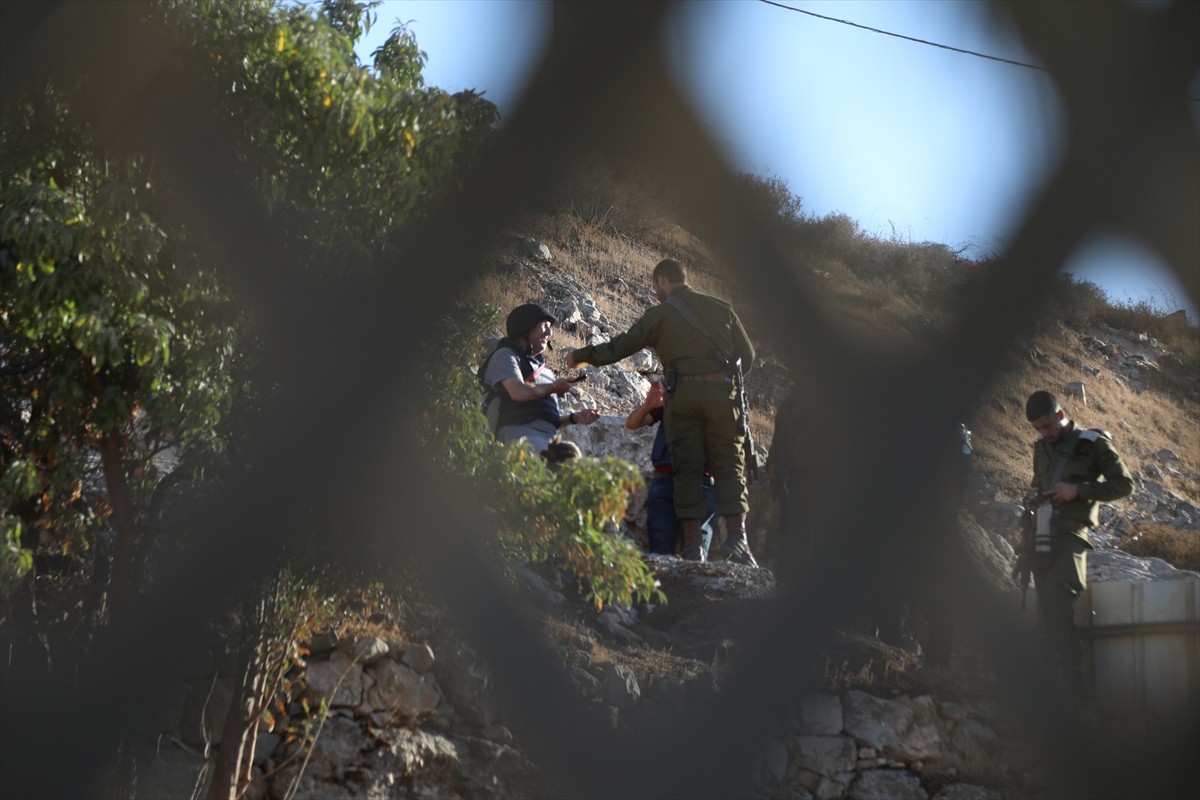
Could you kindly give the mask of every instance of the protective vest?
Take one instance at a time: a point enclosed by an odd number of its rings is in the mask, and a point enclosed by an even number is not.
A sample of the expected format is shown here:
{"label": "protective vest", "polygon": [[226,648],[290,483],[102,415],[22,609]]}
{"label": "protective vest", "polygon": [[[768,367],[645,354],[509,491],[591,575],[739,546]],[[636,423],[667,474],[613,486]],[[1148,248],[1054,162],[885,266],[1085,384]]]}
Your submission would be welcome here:
{"label": "protective vest", "polygon": [[545,359],[543,355],[533,357],[522,351],[522,348],[506,336],[499,342],[497,347],[480,365],[477,375],[486,392],[483,404],[485,414],[493,400],[499,399],[499,406],[496,428],[514,425],[524,425],[539,420],[545,420],[557,426],[560,422],[560,413],[557,398],[552,394],[540,399],[519,402],[512,399],[502,386],[488,386],[483,380],[489,362],[500,350],[509,349],[516,355],[523,382],[533,383],[535,376],[545,367]]}

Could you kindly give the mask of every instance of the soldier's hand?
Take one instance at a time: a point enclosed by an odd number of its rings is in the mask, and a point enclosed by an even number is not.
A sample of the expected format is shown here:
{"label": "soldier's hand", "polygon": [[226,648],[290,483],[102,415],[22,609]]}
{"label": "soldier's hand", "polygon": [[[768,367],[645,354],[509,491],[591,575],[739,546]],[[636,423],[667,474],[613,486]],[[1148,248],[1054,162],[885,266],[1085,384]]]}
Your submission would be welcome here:
{"label": "soldier's hand", "polygon": [[574,350],[571,350],[566,353],[565,362],[567,367],[573,369],[577,367],[578,365],[574,357]]}
{"label": "soldier's hand", "polygon": [[1078,485],[1061,482],[1056,484],[1044,492],[1044,496],[1054,503],[1059,504],[1075,500],[1078,496]]}

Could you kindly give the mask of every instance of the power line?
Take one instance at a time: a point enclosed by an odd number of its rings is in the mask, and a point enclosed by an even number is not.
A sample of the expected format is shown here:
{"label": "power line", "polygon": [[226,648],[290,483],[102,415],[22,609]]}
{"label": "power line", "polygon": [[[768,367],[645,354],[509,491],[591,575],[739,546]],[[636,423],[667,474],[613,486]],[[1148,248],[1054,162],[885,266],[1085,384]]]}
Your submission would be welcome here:
{"label": "power line", "polygon": [[947,45],[880,29],[841,19],[823,15],[814,12],[785,5],[773,0],[758,0],[765,4],[829,21],[836,22],[858,28],[881,34],[943,49],[1017,66],[1043,71],[1047,71],[1045,67]]}
{"label": "power line", "polygon": [[[956,47],[880,29],[846,20],[820,14],[803,9],[792,7],[773,0],[758,0],[762,3],[809,16],[850,26],[888,36],[968,55],[1021,67],[1042,71],[1048,71],[1045,67]],[[1200,102],[1200,97],[1185,95],[1186,99]]]}

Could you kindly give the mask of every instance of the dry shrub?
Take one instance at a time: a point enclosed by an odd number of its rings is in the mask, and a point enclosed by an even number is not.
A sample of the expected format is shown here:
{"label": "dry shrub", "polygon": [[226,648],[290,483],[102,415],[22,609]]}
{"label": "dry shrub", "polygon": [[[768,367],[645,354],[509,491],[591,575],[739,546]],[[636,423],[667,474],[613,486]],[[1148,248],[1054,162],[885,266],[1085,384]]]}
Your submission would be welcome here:
{"label": "dry shrub", "polygon": [[1194,367],[1200,359],[1200,327],[1189,325],[1185,314],[1181,312],[1165,312],[1160,309],[1179,305],[1172,298],[1164,298],[1156,304],[1147,299],[1109,304],[1100,315],[1100,321],[1116,329],[1146,334],[1158,340],[1159,345],[1178,352],[1184,362]]}
{"label": "dry shrub", "polygon": [[570,169],[560,182],[554,198],[554,210],[592,232],[643,238],[646,232],[655,230],[674,217],[674,202],[657,186],[654,176],[644,167],[632,162],[590,156],[582,159]]}
{"label": "dry shrub", "polygon": [[1139,522],[1132,525],[1133,533],[1122,538],[1119,544],[1120,549],[1134,556],[1159,558],[1180,569],[1200,572],[1200,531],[1188,530],[1157,522]]}
{"label": "dry shrub", "polygon": [[466,300],[489,305],[499,309],[502,321],[510,310],[526,302],[544,302],[544,298],[529,298],[530,288],[524,281],[515,281],[511,271],[488,272],[472,283],[465,295]]}
{"label": "dry shrub", "polygon": [[1059,316],[1053,323],[1063,322],[1077,328],[1096,324],[1109,307],[1109,303],[1103,291],[1094,282],[1077,279],[1069,273],[1061,273],[1056,275],[1051,287],[1055,308]]}

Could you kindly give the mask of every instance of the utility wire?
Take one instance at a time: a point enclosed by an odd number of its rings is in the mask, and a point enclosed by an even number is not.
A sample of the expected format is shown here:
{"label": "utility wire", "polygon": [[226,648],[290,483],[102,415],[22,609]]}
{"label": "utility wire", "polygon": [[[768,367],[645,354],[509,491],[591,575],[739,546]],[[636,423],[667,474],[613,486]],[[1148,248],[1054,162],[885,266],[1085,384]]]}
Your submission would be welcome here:
{"label": "utility wire", "polygon": [[836,22],[877,33],[943,49],[1031,69],[1047,71],[1045,67],[1038,65],[986,54],[900,34],[833,17],[822,15],[814,12],[785,5],[773,0],[758,0],[764,4],[826,20]]}
{"label": "utility wire", "polygon": [[[864,25],[847,20],[824,15],[803,9],[792,7],[773,0],[759,0],[759,2],[786,10],[825,20],[839,23],[884,35],[951,51],[1021,67],[1042,71],[1048,71],[1045,67],[956,47],[888,31]],[[1200,102],[1200,97],[1185,95],[1186,99]]]}

